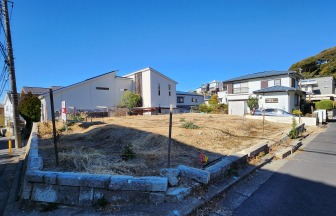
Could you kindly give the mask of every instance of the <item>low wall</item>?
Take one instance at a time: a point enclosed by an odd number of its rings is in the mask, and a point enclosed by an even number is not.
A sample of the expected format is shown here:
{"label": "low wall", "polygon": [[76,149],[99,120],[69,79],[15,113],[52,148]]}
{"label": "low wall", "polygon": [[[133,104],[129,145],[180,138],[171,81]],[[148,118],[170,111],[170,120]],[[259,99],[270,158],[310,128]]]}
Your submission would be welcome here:
{"label": "low wall", "polygon": [[[292,117],[283,117],[269,116],[265,116],[265,120],[272,122],[281,123],[286,123],[291,124],[292,122]],[[316,126],[316,118],[314,117],[295,117],[297,123],[302,124],[304,124],[308,126]],[[263,118],[263,116],[247,115],[246,114],[246,118],[251,119],[255,119],[262,120]]]}
{"label": "low wall", "polygon": [[[221,158],[218,162],[204,169],[199,169],[182,165],[180,165],[176,168],[165,168],[160,170],[160,176],[153,176],[139,177],[115,175],[92,174],[86,173],[60,172],[42,171],[43,165],[43,161],[38,152],[37,124],[34,123],[32,133],[28,143],[30,147],[21,198],[27,200],[85,206],[92,206],[102,198],[113,204],[126,204],[128,203],[137,204],[171,202],[176,202],[182,200],[194,191],[206,185],[224,178],[230,169],[240,164],[245,164],[249,157],[253,157],[259,154],[261,151],[268,152],[269,148],[277,142],[259,144],[243,151],[232,155]],[[184,178],[192,180],[188,185],[180,184],[180,180]],[[298,130],[304,130],[304,124],[297,126]],[[288,139],[287,131],[281,140]]]}

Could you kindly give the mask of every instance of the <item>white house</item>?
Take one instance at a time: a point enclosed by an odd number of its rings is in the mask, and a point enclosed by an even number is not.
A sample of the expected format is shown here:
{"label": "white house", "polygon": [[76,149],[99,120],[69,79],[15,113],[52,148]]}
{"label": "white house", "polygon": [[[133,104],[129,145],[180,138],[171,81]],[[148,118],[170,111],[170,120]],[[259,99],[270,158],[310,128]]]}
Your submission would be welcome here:
{"label": "white house", "polygon": [[152,68],[148,67],[147,68],[128,74],[122,77],[133,79],[134,86],[133,89],[134,93],[140,94],[142,97],[142,102],[144,114],[150,114],[154,112],[160,107],[162,110],[162,112],[168,112],[171,104],[173,108],[176,108],[176,86],[177,82],[168,77]]}
{"label": "white house", "polygon": [[177,91],[176,95],[177,99],[177,108],[185,109],[190,110],[192,106],[197,106],[205,102],[204,99],[204,95],[188,92]]}
{"label": "white house", "polygon": [[266,72],[261,72],[242,76],[224,81],[223,82],[224,87],[227,91],[228,113],[234,115],[244,115],[250,112],[250,110],[247,106],[247,101],[249,97],[258,97],[259,101],[259,108],[279,108],[284,110],[290,112],[294,109],[300,108],[301,100],[305,98],[305,93],[299,89],[298,80],[303,77],[294,71],[264,71]]}
{"label": "white house", "polygon": [[8,128],[10,128],[11,125],[10,125],[13,120],[13,107],[11,95],[8,91],[5,96],[4,103],[4,125]]}
{"label": "white house", "polygon": [[[66,107],[74,107],[85,110],[91,109],[95,109],[98,107],[105,107],[110,108],[118,106],[120,103],[120,99],[124,91],[131,91],[140,94],[142,98],[143,109],[149,114],[154,110],[159,107],[163,109],[169,109],[171,103],[175,109],[176,105],[176,82],[155,70],[151,68],[146,68],[121,77],[116,75],[114,71],[97,76],[69,86],[57,89],[53,93],[54,106],[55,112],[61,109],[62,100],[66,102]],[[42,104],[41,112],[41,120],[44,121],[51,118],[50,98],[49,93],[40,96]]]}

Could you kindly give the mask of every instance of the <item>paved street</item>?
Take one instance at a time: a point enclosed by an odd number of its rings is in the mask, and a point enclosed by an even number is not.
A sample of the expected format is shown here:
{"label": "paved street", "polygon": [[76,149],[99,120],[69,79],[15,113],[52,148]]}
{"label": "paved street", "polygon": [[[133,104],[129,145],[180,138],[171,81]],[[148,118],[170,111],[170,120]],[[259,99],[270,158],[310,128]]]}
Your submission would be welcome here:
{"label": "paved street", "polygon": [[336,209],[335,201],[336,193],[336,123],[329,123],[328,128],[316,137],[312,138],[310,142],[305,145],[303,149],[291,157],[284,160],[275,161],[259,170],[253,178],[240,184],[221,199],[217,200],[212,211],[211,215],[306,215],[336,215]]}

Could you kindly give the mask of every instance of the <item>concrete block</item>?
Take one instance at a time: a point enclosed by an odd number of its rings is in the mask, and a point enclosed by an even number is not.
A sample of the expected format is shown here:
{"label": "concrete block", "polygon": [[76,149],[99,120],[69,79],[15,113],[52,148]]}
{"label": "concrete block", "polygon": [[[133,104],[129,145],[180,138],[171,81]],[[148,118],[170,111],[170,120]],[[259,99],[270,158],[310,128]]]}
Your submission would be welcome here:
{"label": "concrete block", "polygon": [[93,191],[93,203],[95,203],[101,198],[102,198],[106,199],[109,203],[118,205],[133,204],[145,204],[149,203],[150,192],[138,191],[119,191],[121,190],[115,191],[108,190],[106,189],[94,188]]}
{"label": "concrete block", "polygon": [[80,187],[79,198],[79,205],[84,206],[91,206],[93,201],[93,188],[89,187]]}
{"label": "concrete block", "polygon": [[299,142],[295,141],[297,142],[293,142],[290,144],[291,150],[292,155],[295,151],[297,151],[297,150],[301,145],[302,147],[302,142],[301,141]]}
{"label": "concrete block", "polygon": [[44,172],[40,171],[31,170],[27,170],[26,175],[26,181],[31,182],[43,182],[44,174]]}
{"label": "concrete block", "polygon": [[243,165],[247,163],[247,159],[248,155],[245,153],[241,152],[237,152],[237,153],[232,154],[225,157],[225,159],[231,161],[233,165]]}
{"label": "concrete block", "polygon": [[181,201],[187,197],[188,196],[189,196],[192,191],[192,188],[188,187],[175,187],[173,188],[169,188],[167,192],[165,201],[168,202],[177,202]]}
{"label": "concrete block", "polygon": [[44,183],[49,184],[57,184],[57,180],[58,172],[51,172],[45,171],[44,174]]}
{"label": "concrete block", "polygon": [[153,192],[149,194],[149,201],[155,204],[160,204],[164,202],[165,200],[165,194],[163,193],[159,193]]}
{"label": "concrete block", "polygon": [[265,143],[260,143],[262,144],[258,144],[251,147],[242,151],[242,153],[246,153],[248,156],[249,157],[253,157],[257,156],[260,152],[263,152],[268,153],[269,149],[267,144]]}
{"label": "concrete block", "polygon": [[186,166],[184,165],[180,165],[176,168],[180,169],[181,172],[180,175],[196,181],[201,183],[208,184],[210,180],[210,172],[208,171],[195,168]]}
{"label": "concrete block", "polygon": [[179,179],[177,178],[180,173],[180,170],[175,168],[162,168],[164,169],[160,169],[160,176],[166,177],[168,178],[168,182],[171,186],[175,186],[178,185],[179,181]]}
{"label": "concrete block", "polygon": [[112,190],[121,190],[142,191],[167,191],[168,184],[168,180],[167,178],[152,176],[145,177],[141,177],[137,178],[138,177],[122,176],[113,176],[112,175],[111,180],[109,187]]}
{"label": "concrete block", "polygon": [[46,202],[61,203],[65,204],[78,205],[79,195],[79,187],[64,186],[56,185],[52,185],[36,183],[33,188],[31,198],[31,200],[36,201]]}
{"label": "concrete block", "polygon": [[210,174],[210,179],[211,181],[219,177],[224,177],[225,172],[229,169],[232,163],[232,161],[228,159],[224,158],[217,163],[212,166],[206,168],[205,170],[209,172]]}
{"label": "concrete block", "polygon": [[27,163],[27,170],[41,170],[43,167],[43,161],[41,157],[29,157]]}
{"label": "concrete block", "polygon": [[104,188],[108,188],[110,181],[111,176],[109,175],[92,174],[84,173],[63,172],[58,174],[58,183],[59,185],[78,186],[89,187]]}
{"label": "concrete block", "polygon": [[33,185],[33,184],[27,181],[24,181],[21,194],[20,196],[22,199],[29,200],[31,196]]}
{"label": "concrete block", "polygon": [[283,149],[277,152],[275,155],[276,158],[282,159],[290,155],[291,153],[291,148],[285,148],[287,149]]}

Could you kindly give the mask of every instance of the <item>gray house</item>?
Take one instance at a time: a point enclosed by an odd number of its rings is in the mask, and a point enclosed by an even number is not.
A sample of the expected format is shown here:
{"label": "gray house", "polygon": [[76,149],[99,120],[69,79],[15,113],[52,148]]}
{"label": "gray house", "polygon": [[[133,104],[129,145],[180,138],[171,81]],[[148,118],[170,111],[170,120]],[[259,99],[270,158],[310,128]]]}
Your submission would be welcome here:
{"label": "gray house", "polygon": [[334,100],[336,97],[335,92],[336,94],[336,79],[331,76],[327,77],[324,77],[316,78],[301,80],[300,82],[300,86],[301,90],[307,92],[307,98],[305,99],[312,101],[319,101],[325,99],[329,99]]}

